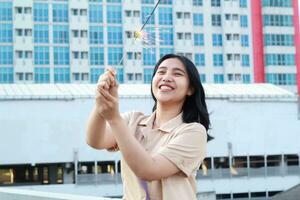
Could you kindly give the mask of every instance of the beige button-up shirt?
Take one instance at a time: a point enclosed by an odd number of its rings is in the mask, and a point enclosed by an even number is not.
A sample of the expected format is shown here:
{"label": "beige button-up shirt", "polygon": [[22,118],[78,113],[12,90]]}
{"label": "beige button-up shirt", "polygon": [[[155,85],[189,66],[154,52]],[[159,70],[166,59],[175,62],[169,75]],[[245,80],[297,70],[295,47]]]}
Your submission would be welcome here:
{"label": "beige button-up shirt", "polygon": [[[205,157],[206,151],[206,144],[207,138],[206,129],[200,123],[184,123],[182,120],[182,112],[174,118],[163,124],[160,128],[152,129],[153,121],[155,117],[155,111],[151,116],[146,116],[142,113],[138,112],[129,112],[121,115],[128,125],[129,130],[150,155],[160,154],[173,163],[182,171],[172,176],[158,180],[147,182],[145,182],[147,192],[151,200],[196,200],[196,173],[199,168],[201,163]],[[142,186],[141,181],[132,171],[123,158],[121,161],[121,176],[122,174],[124,200],[146,200],[146,192],[144,187]]]}

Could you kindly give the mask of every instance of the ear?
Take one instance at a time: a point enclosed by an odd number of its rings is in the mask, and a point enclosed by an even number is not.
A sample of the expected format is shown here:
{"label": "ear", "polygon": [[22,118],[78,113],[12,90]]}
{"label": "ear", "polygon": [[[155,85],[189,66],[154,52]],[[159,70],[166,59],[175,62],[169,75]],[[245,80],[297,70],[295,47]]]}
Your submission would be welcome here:
{"label": "ear", "polygon": [[194,88],[191,87],[188,89],[187,96],[190,96],[194,94]]}

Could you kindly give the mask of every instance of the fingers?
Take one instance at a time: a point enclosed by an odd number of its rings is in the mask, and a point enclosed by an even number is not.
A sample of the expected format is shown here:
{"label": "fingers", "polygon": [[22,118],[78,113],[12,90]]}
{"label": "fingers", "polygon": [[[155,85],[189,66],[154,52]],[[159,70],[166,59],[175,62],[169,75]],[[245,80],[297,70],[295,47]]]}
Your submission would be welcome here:
{"label": "fingers", "polygon": [[109,86],[114,86],[115,84],[115,78],[113,74],[112,76],[112,72],[108,71],[106,72],[99,77],[98,82],[97,88],[101,88],[108,89],[111,87]]}
{"label": "fingers", "polygon": [[108,90],[105,90],[101,88],[99,92],[100,92],[100,93],[105,99],[106,100],[109,102],[114,103],[116,102],[116,98],[109,93]]}
{"label": "fingers", "polygon": [[108,70],[114,77],[116,75],[116,71],[113,67],[109,66],[107,67],[106,68],[107,72]]}

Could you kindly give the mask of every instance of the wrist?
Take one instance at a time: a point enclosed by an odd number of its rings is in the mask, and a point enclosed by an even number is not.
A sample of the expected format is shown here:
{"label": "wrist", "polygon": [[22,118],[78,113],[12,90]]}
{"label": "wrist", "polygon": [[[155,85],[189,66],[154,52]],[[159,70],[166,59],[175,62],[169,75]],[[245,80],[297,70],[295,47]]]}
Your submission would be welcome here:
{"label": "wrist", "polygon": [[118,123],[123,120],[121,116],[122,115],[118,115],[116,116],[111,119],[107,120],[107,122],[111,125],[117,124]]}

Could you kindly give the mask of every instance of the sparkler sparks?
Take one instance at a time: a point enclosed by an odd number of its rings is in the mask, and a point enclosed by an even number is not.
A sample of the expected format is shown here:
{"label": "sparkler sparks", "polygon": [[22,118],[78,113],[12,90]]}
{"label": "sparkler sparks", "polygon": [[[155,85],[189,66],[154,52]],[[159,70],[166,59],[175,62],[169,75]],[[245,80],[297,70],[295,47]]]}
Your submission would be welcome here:
{"label": "sparkler sparks", "polygon": [[[134,34],[134,40],[139,40],[137,39],[144,41],[146,45],[147,44],[149,43],[151,37],[147,36],[149,35],[145,33],[143,30],[145,26],[148,22],[149,20],[152,16],[157,7],[160,2],[160,0],[158,0],[155,6],[152,11],[148,16],[146,20],[143,24],[140,30],[138,31],[134,31],[133,36]],[[124,54],[123,54],[118,64],[119,65],[121,65],[124,59]]]}

